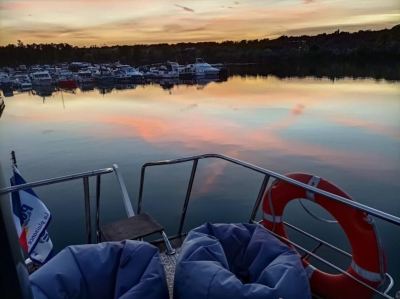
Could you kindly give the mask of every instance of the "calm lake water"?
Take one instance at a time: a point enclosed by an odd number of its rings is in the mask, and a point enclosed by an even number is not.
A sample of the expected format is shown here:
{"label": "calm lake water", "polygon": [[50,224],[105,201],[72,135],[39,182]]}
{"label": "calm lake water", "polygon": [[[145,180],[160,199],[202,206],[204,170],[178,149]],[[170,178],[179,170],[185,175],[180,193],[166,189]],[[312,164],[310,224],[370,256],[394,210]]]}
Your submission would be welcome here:
{"label": "calm lake water", "polygon": [[[118,163],[126,181],[133,203],[136,207],[140,167],[144,162],[214,152],[236,157],[278,172],[306,172],[319,175],[339,185],[358,201],[391,213],[400,217],[400,83],[365,79],[344,79],[336,80],[309,78],[244,77],[234,76],[224,82],[193,85],[174,85],[165,89],[155,84],[120,90],[114,89],[105,93],[96,89],[91,91],[56,92],[45,98],[28,93],[24,93],[5,98],[6,107],[0,120],[0,156],[6,176],[10,175],[10,150],[16,151],[20,169],[27,180],[34,180],[111,166]],[[187,218],[187,229],[206,221],[247,221],[263,177],[219,161],[200,161]],[[144,210],[149,212],[165,225],[170,235],[176,231],[190,171],[191,164],[150,169],[147,173],[144,196]],[[82,185],[81,181],[36,190],[51,210],[53,218],[49,231],[57,249],[69,244],[85,242]],[[348,248],[347,242],[340,229],[334,225],[322,224],[310,218],[295,201],[287,210],[287,219],[344,248]],[[104,223],[125,216],[114,176],[109,174],[102,182],[102,219]],[[400,261],[397,257],[400,247],[399,228],[376,221],[388,255],[390,271],[399,277]],[[335,261],[340,259],[327,252]],[[318,213],[324,213],[319,209],[311,207]],[[305,246],[312,248],[312,244],[305,242]]]}

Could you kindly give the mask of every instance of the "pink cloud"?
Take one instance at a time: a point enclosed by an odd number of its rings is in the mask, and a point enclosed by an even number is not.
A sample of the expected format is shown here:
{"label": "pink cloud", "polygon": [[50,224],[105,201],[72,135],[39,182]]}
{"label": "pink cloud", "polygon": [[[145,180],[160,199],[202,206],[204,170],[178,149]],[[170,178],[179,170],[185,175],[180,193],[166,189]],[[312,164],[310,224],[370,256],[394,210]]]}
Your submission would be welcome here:
{"label": "pink cloud", "polygon": [[361,128],[362,129],[375,134],[386,136],[396,139],[400,139],[400,131],[393,127],[376,123],[369,121],[363,119],[345,116],[337,116],[330,119],[331,121],[344,126]]}

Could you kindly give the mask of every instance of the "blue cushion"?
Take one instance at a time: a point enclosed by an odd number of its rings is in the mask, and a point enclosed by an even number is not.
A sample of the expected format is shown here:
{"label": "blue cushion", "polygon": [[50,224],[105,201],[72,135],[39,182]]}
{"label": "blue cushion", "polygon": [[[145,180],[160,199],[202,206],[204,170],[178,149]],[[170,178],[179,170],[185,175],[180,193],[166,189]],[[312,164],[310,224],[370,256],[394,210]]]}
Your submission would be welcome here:
{"label": "blue cushion", "polygon": [[71,246],[64,249],[38,270],[30,276],[33,294],[35,299],[77,298],[86,298],[107,299],[111,298],[132,299],[169,299],[164,271],[157,248],[145,242],[133,241],[118,242],[103,243],[92,245],[83,245]]}
{"label": "blue cushion", "polygon": [[241,299],[294,298],[298,299],[311,298],[311,294],[307,276],[297,253],[272,235],[264,228],[258,225],[242,224],[213,224],[207,223],[189,232],[187,237],[182,247],[182,251],[179,257],[176,270],[174,288],[174,299],[181,299],[217,299],[232,298]]}

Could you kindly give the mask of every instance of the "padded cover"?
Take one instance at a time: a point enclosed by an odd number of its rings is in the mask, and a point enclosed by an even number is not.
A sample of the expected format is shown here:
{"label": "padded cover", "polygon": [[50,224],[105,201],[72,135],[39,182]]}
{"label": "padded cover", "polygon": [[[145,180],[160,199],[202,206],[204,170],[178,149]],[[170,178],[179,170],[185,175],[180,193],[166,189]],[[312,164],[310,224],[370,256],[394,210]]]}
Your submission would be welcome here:
{"label": "padded cover", "polygon": [[262,299],[275,298],[294,299],[311,298],[311,293],[307,276],[297,253],[272,235],[264,228],[259,225],[241,224],[213,224],[207,223],[189,232],[187,237],[182,247],[182,251],[179,257],[176,270],[174,288],[174,299],[181,299],[223,299],[227,298],[244,299]]}
{"label": "padded cover", "polygon": [[111,298],[132,299],[169,299],[164,270],[156,247],[144,242],[126,240],[122,242],[113,242],[90,245],[83,245],[71,246],[64,249],[38,270],[30,276],[33,294],[35,299],[80,298],[86,298],[107,299]]}

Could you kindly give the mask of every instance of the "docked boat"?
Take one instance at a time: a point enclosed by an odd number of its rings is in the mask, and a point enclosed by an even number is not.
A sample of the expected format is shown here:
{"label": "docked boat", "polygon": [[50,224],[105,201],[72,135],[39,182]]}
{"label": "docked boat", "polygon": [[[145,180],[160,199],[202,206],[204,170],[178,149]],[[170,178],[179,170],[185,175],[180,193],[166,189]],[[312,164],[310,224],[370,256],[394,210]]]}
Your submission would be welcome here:
{"label": "docked boat", "polygon": [[0,84],[1,84],[6,81],[9,81],[9,76],[8,74],[4,72],[0,72]]}
{"label": "docked boat", "polygon": [[[114,298],[183,299],[187,298],[206,299],[237,298],[241,299],[264,298],[283,298],[287,299],[308,298],[394,298],[396,292],[390,291],[395,282],[388,272],[385,254],[375,224],[375,219],[400,227],[400,218],[355,201],[343,190],[327,180],[317,176],[303,173],[281,174],[228,156],[217,154],[205,154],[191,157],[145,163],[141,167],[136,210],[134,210],[123,178],[117,165],[107,168],[15,185],[10,187],[0,186],[0,224],[4,233],[0,235],[0,240],[3,284],[10,286],[4,290],[5,298],[30,298],[30,289],[39,298],[59,298],[73,296],[89,298]],[[29,278],[18,243],[11,214],[9,194],[77,180],[83,180],[85,225],[87,242],[100,244],[67,247],[36,271],[28,260],[32,273]],[[238,219],[236,224],[205,224],[187,231],[186,226],[192,191],[199,162],[208,159],[221,160],[260,176],[261,184],[247,219]],[[168,235],[163,226],[144,209],[144,190],[146,174],[149,168],[164,167],[188,162],[192,166],[182,209],[176,218],[176,233]],[[296,198],[311,201],[327,210],[343,230],[350,243],[351,251],[346,251],[284,220],[285,207]],[[102,221],[100,212],[102,183],[101,177],[115,173],[127,218],[108,223]],[[348,268],[342,268],[319,253],[327,248],[350,262]],[[316,245],[311,250],[290,239],[287,235],[288,228],[297,232],[303,239]],[[320,265],[334,270],[336,275],[310,264],[310,260],[317,260]],[[95,178],[95,198],[90,196],[90,178]],[[307,213],[319,221],[329,221],[314,214],[302,204]],[[95,215],[94,235],[91,219]],[[95,209],[91,208],[91,199],[95,200]],[[159,239],[145,237],[159,234]],[[207,214],[202,221],[207,222]]]}
{"label": "docked boat", "polygon": [[169,61],[164,65],[160,66],[158,69],[158,75],[157,73],[158,78],[163,79],[172,79],[179,78],[179,72],[180,68],[178,63]]}
{"label": "docked boat", "polygon": [[91,71],[89,70],[79,70],[77,74],[77,80],[79,84],[90,84],[95,82],[93,81],[95,81]]}
{"label": "docked boat", "polygon": [[112,72],[112,73],[114,80],[115,83],[122,84],[128,83],[132,81],[132,79],[129,74],[128,74],[122,70],[116,70]]}
{"label": "docked boat", "polygon": [[96,83],[100,85],[110,85],[114,83],[114,80],[115,78],[110,70],[108,68],[101,66],[93,75],[94,78]]}
{"label": "docked boat", "polygon": [[13,81],[14,87],[20,91],[28,91],[32,89],[32,84],[28,74],[23,73],[21,74],[15,74],[12,79],[13,79]]}
{"label": "docked boat", "polygon": [[32,85],[37,86],[48,86],[52,85],[53,81],[48,71],[37,71],[30,74]]}
{"label": "docked boat", "polygon": [[144,72],[144,77],[147,79],[155,79],[159,77],[159,71],[157,67],[148,67],[150,68],[146,68],[146,70]]}
{"label": "docked boat", "polygon": [[79,83],[79,88],[80,90],[85,92],[86,91],[90,91],[94,90],[95,86],[95,82],[93,81],[91,82],[83,82]]}
{"label": "docked boat", "polygon": [[13,85],[13,83],[8,74],[3,72],[0,72],[0,89],[4,90],[8,90],[12,89]]}
{"label": "docked boat", "polygon": [[212,66],[204,61],[203,59],[199,58],[197,58],[195,63],[194,64],[190,64],[181,69],[180,73],[180,77],[184,79],[188,79],[196,77],[217,77],[220,73],[220,69]]}
{"label": "docked boat", "polygon": [[55,89],[54,85],[50,84],[51,85],[34,85],[32,90],[32,94],[35,95],[36,95],[44,99],[51,96],[55,90]]}
{"label": "docked boat", "polygon": [[180,70],[181,69],[180,65],[176,62],[171,62],[169,61],[164,64],[159,64],[155,66],[148,67],[146,71],[144,72],[144,76],[148,79],[175,79],[179,78]]}
{"label": "docked boat", "polygon": [[144,77],[142,72],[141,72],[135,68],[129,65],[117,65],[116,67],[115,74],[117,81],[124,81],[123,83],[136,82],[134,83],[142,82]]}
{"label": "docked boat", "polygon": [[87,69],[90,65],[89,63],[83,62],[72,62],[68,65],[68,69],[71,71],[76,72]]}
{"label": "docked boat", "polygon": [[57,80],[57,84],[60,88],[65,89],[75,89],[78,87],[77,82],[72,72],[68,70],[62,70],[58,73]]}
{"label": "docked boat", "polygon": [[19,91],[25,92],[23,91],[28,91],[32,90],[32,83],[27,81],[24,81],[19,84],[19,89],[18,87]]}

